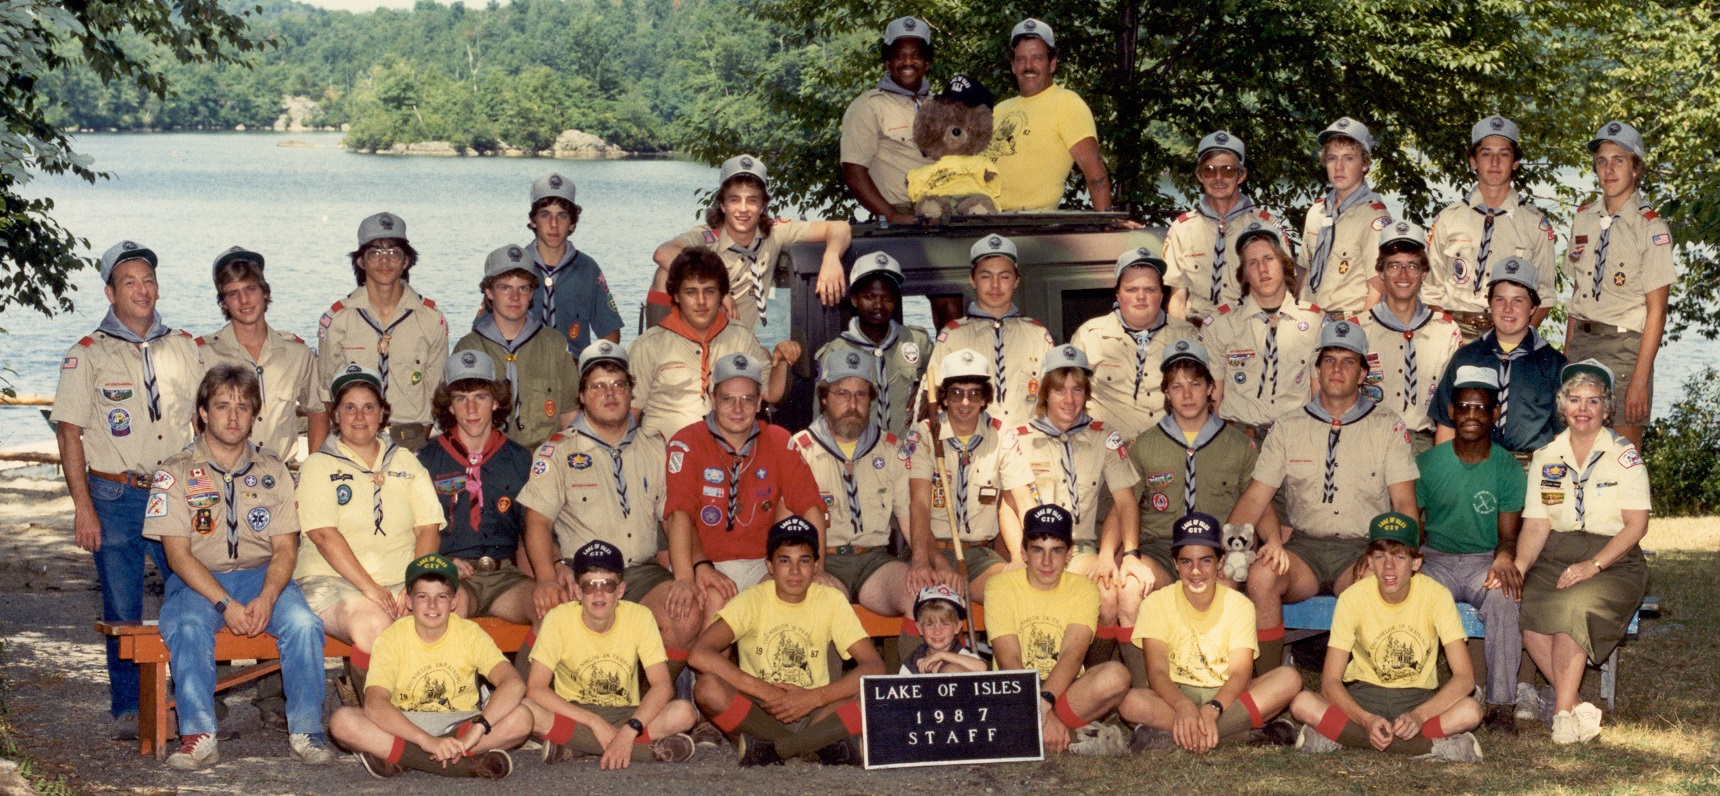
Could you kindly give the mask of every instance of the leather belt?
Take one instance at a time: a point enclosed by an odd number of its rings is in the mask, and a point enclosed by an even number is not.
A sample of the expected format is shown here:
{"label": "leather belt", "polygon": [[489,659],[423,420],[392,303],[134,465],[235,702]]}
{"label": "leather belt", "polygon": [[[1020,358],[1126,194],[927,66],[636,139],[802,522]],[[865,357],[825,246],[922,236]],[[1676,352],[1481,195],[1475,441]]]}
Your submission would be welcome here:
{"label": "leather belt", "polygon": [[106,480],[135,488],[147,490],[151,488],[151,476],[128,473],[113,474],[91,469],[87,471],[91,475]]}
{"label": "leather belt", "polygon": [[831,554],[853,555],[866,553],[874,550],[885,549],[881,546],[840,545],[827,548],[826,553]]}
{"label": "leather belt", "polygon": [[1252,440],[1259,442],[1263,441],[1270,433],[1274,424],[1270,422],[1262,424],[1251,424],[1238,421],[1228,421],[1240,429]]}
{"label": "leather belt", "polygon": [[1631,330],[1613,325],[1589,321],[1579,320],[1575,324],[1576,328],[1587,334],[1613,336],[1620,336],[1633,333]]}
{"label": "leather belt", "polygon": [[475,572],[490,572],[497,571],[512,563],[509,559],[486,556],[475,558],[455,558],[454,561],[464,561],[471,565]]}
{"label": "leather belt", "polygon": [[1452,317],[1459,325],[1477,335],[1481,334],[1493,327],[1492,319],[1487,312],[1451,312]]}
{"label": "leather belt", "polygon": [[[962,541],[964,549],[978,547],[989,547],[991,544],[994,539],[989,539],[981,541]],[[954,544],[951,540],[943,539],[933,539],[936,546],[943,550],[950,551],[954,551]]]}

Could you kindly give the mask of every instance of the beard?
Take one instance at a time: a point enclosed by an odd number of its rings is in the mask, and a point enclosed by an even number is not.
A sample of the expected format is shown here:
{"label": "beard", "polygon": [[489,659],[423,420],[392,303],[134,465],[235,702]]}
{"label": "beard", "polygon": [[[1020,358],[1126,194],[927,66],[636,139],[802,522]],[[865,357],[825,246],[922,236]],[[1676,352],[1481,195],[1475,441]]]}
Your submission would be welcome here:
{"label": "beard", "polygon": [[867,426],[867,416],[854,412],[849,412],[829,419],[829,425],[834,434],[845,439],[857,439]]}

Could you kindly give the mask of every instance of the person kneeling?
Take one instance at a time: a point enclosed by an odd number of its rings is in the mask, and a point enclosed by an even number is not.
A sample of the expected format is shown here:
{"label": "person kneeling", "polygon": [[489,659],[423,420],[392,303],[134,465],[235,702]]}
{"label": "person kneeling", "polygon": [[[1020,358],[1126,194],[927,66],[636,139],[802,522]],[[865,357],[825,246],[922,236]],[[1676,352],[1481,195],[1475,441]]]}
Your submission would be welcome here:
{"label": "person kneeling", "polygon": [[1124,719],[1138,723],[1131,746],[1132,751],[1184,749],[1198,753],[1209,752],[1219,744],[1245,740],[1289,746],[1296,739],[1292,725],[1281,719],[1268,724],[1267,720],[1282,711],[1301,688],[1301,677],[1293,667],[1279,665],[1258,678],[1253,677],[1254,658],[1258,653],[1253,606],[1245,596],[1219,582],[1217,570],[1222,547],[1221,523],[1210,515],[1196,512],[1185,515],[1173,526],[1172,555],[1178,578],[1177,587],[1154,591],[1141,605],[1132,641],[1144,649],[1150,689],[1133,688],[1118,708]]}
{"label": "person kneeling", "polygon": [[[1296,747],[1311,753],[1330,752],[1342,747],[1365,748],[1452,762],[1481,762],[1482,750],[1470,730],[1480,724],[1483,708],[1471,695],[1475,684],[1465,631],[1449,590],[1418,572],[1422,564],[1419,527],[1412,518],[1395,512],[1378,515],[1370,525],[1366,561],[1372,576],[1338,597],[1319,694],[1304,690],[1291,704],[1292,714],[1305,724]],[[1442,646],[1452,675],[1442,688],[1438,685],[1437,657]]]}
{"label": "person kneeling", "polygon": [[[516,670],[485,631],[473,622],[459,617],[452,611],[459,585],[458,569],[448,559],[433,553],[416,558],[405,571],[410,616],[396,621],[375,640],[362,708],[341,707],[330,718],[330,733],[344,746],[355,751],[368,772],[379,778],[397,776],[407,768],[450,777],[504,778],[513,770],[507,750],[521,743],[532,728],[532,714],[520,703],[526,689]],[[487,704],[480,711],[477,678],[479,674],[494,687]]]}

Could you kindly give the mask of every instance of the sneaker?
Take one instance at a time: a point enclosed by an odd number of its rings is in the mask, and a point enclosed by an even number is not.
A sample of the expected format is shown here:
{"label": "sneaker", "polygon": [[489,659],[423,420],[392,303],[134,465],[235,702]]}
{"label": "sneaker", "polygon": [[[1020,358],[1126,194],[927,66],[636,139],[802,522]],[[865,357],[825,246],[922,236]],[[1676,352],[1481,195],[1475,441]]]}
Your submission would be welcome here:
{"label": "sneaker", "polygon": [[1127,753],[1129,749],[1129,738],[1121,727],[1111,724],[1089,724],[1077,729],[1068,747],[1069,752],[1076,755],[1100,757],[1119,756]]}
{"label": "sneaker", "polygon": [[1577,743],[1580,739],[1579,734],[1578,721],[1570,711],[1561,711],[1554,716],[1551,723],[1552,729],[1551,737],[1555,744],[1565,745]]}
{"label": "sneaker", "polygon": [[864,760],[861,739],[857,736],[851,736],[826,746],[817,751],[817,757],[820,763],[826,765],[836,765],[861,766]]}
{"label": "sneaker", "polygon": [[1540,707],[1539,719],[1544,724],[1550,725],[1556,711],[1557,697],[1551,685],[1539,687],[1538,696]]}
{"label": "sneaker", "polygon": [[655,759],[660,762],[683,762],[691,758],[696,750],[696,745],[691,736],[685,733],[680,733],[652,741],[651,746]]}
{"label": "sneaker", "polygon": [[1511,706],[1503,705],[1490,705],[1485,712],[1484,725],[1488,732],[1495,735],[1517,735],[1516,717]]}
{"label": "sneaker", "polygon": [[1443,762],[1480,763],[1483,759],[1482,751],[1478,741],[1472,732],[1465,732],[1458,735],[1433,740],[1431,752],[1425,755],[1418,756],[1413,759]]}
{"label": "sneaker", "polygon": [[738,733],[737,742],[738,763],[742,767],[781,765],[784,761],[778,754],[773,742],[744,732]]}
{"label": "sneaker", "polygon": [[1153,728],[1144,724],[1138,726],[1133,730],[1128,750],[1133,753],[1174,751],[1177,747],[1171,732]]}
{"label": "sneaker", "polygon": [[119,716],[115,716],[110,719],[109,739],[116,741],[130,741],[134,742],[139,739],[138,732],[139,717],[137,713],[128,713]]}
{"label": "sneaker", "polygon": [[1522,721],[1536,721],[1540,720],[1541,707],[1539,694],[1532,684],[1526,683],[1517,683],[1514,717]]}
{"label": "sneaker", "polygon": [[1312,725],[1303,725],[1294,747],[1306,754],[1322,754],[1338,751],[1342,747],[1337,742],[1323,736]]}
{"label": "sneaker", "polygon": [[259,719],[262,726],[266,729],[285,734],[290,732],[287,716],[284,709],[279,708],[259,709]]}
{"label": "sneaker", "polygon": [[1585,743],[1597,738],[1601,731],[1601,724],[1602,712],[1597,706],[1584,701],[1572,709],[1571,714],[1576,723],[1577,742]]}
{"label": "sneaker", "polygon": [[506,752],[499,750],[491,750],[476,757],[470,776],[474,778],[497,780],[505,778],[511,774],[513,767],[511,756]]}
{"label": "sneaker", "polygon": [[308,734],[289,734],[289,753],[292,758],[306,765],[318,766],[327,764],[333,761],[334,755],[323,739]]}
{"label": "sneaker", "polygon": [[171,768],[183,771],[194,771],[216,763],[219,759],[216,737],[212,734],[203,733],[182,736],[180,749],[168,757],[165,763]]}
{"label": "sneaker", "polygon": [[568,762],[579,756],[579,753],[568,745],[544,741],[542,745],[542,763],[548,765]]}
{"label": "sneaker", "polygon": [[1280,717],[1270,722],[1263,727],[1249,733],[1248,744],[1262,746],[1276,746],[1289,747],[1295,745],[1298,733],[1294,723],[1288,718]]}
{"label": "sneaker", "polygon": [[711,723],[703,720],[692,729],[691,736],[697,746],[704,747],[718,747],[725,743],[726,739],[722,732]]}
{"label": "sneaker", "polygon": [[384,758],[364,752],[357,752],[355,756],[368,773],[375,778],[384,779],[395,777],[403,773],[405,769],[400,765],[387,762]]}

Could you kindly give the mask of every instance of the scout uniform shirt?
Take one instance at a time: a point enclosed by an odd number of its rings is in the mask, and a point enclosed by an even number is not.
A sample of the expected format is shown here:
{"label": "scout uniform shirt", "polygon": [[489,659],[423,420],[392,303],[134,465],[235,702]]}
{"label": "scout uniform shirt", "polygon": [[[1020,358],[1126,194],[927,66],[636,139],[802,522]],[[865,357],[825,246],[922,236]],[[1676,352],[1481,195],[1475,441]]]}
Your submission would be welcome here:
{"label": "scout uniform shirt", "polygon": [[521,246],[532,258],[532,270],[541,282],[532,299],[532,312],[543,325],[553,329],[566,345],[565,352],[578,356],[591,342],[622,330],[623,322],[603,272],[593,258],[568,244],[561,260],[552,268],[543,261],[534,241]]}
{"label": "scout uniform shirt", "polygon": [[196,346],[190,334],[165,327],[158,314],[149,333],[141,338],[120,322],[110,309],[99,328],[73,345],[63,359],[51,420],[72,424],[84,430],[82,437],[88,469],[98,472],[149,476],[163,460],[184,449],[192,440],[196,398],[202,373]]}
{"label": "scout uniform shirt", "polygon": [[1630,332],[1643,332],[1647,311],[1646,294],[1674,283],[1676,277],[1672,256],[1672,241],[1667,223],[1638,194],[1632,197],[1616,216],[1607,214],[1604,201],[1599,200],[1580,207],[1573,221],[1568,262],[1574,290],[1568,308],[1572,320],[1592,322]]}
{"label": "scout uniform shirt", "polygon": [[815,479],[804,461],[790,446],[786,429],[756,420],[752,434],[737,451],[720,435],[710,416],[681,430],[668,443],[666,516],[680,510],[690,515],[707,557],[713,561],[764,559],[767,534],[776,521],[774,512],[779,500],[794,514],[804,516],[823,507]]}
{"label": "scout uniform shirt", "polygon": [[410,615],[397,620],[381,633],[374,642],[366,687],[383,687],[390,692],[389,703],[404,712],[467,712],[481,709],[477,676],[486,676],[508,662],[487,632],[474,622],[450,613],[443,635],[434,642],[425,642],[417,631],[414,618]]}
{"label": "scout uniform shirt", "polygon": [[1329,208],[1333,200],[1331,190],[1316,200],[1308,212],[1303,233],[1304,245],[1298,255],[1298,266],[1306,272],[1300,296],[1304,300],[1347,316],[1365,312],[1369,292],[1367,282],[1374,275],[1379,246],[1379,233],[1391,220],[1391,216],[1377,194],[1365,182],[1358,186],[1334,213]]}
{"label": "scout uniform shirt", "polygon": [[1484,204],[1478,188],[1439,213],[1432,222],[1427,252],[1431,266],[1421,292],[1422,301],[1450,312],[1488,313],[1488,286],[1492,266],[1514,255],[1535,267],[1538,293],[1548,305],[1556,294],[1557,269],[1554,246],[1556,236],[1552,226],[1541,210],[1513,190],[1502,207],[1492,208]]}
{"label": "scout uniform shirt", "polygon": [[1214,600],[1203,613],[1192,606],[1181,586],[1173,584],[1170,588],[1161,588],[1148,595],[1141,605],[1131,641],[1142,648],[1147,638],[1167,644],[1169,677],[1174,683],[1200,688],[1222,688],[1230,678],[1232,650],[1248,649],[1258,656],[1257,622],[1253,605],[1245,595],[1229,588],[1212,588]]}
{"label": "scout uniform shirt", "polygon": [[239,340],[230,322],[219,331],[196,339],[206,370],[222,363],[252,367],[258,378],[262,401],[251,437],[253,442],[283,460],[295,459],[298,435],[298,414],[303,413],[308,415],[326,411],[317,386],[319,378],[315,355],[299,336],[270,328],[266,332],[260,356],[254,358]]}
{"label": "scout uniform shirt", "polygon": [[1256,220],[1283,237],[1280,223],[1267,211],[1257,206],[1248,195],[1240,194],[1236,205],[1221,219],[1203,198],[1195,209],[1181,214],[1169,227],[1166,233],[1163,251],[1168,269],[1163,280],[1167,294],[1173,287],[1187,290],[1187,315],[1190,321],[1198,321],[1214,314],[1220,305],[1236,306],[1240,302],[1242,285],[1237,278],[1237,268],[1241,261],[1241,254],[1237,247],[1237,238]]}
{"label": "scout uniform shirt", "polygon": [[1060,657],[1066,630],[1070,625],[1081,625],[1096,631],[1100,604],[1099,588],[1084,575],[1063,571],[1055,590],[1039,590],[1029,582],[1027,569],[1014,569],[995,575],[988,581],[985,591],[985,620],[989,637],[995,639],[1015,635],[1020,648],[1023,668],[1038,670],[1042,680],[1049,677]]}
{"label": "scout uniform shirt", "polygon": [[935,539],[948,540],[952,538],[947,500],[954,496],[955,522],[963,528],[962,542],[967,545],[988,543],[999,534],[998,514],[1001,495],[1003,456],[1013,449],[1018,432],[1012,430],[1005,432],[1001,421],[982,412],[974,434],[964,441],[957,439],[945,414],[940,413],[938,444],[944,445],[942,468],[938,466],[936,450],[931,447],[929,421],[921,421],[905,438],[901,451],[910,478],[931,482],[930,529]]}
{"label": "scout uniform shirt", "polygon": [[847,329],[816,352],[814,361],[822,362],[831,351],[854,350],[873,358],[875,369],[873,381],[879,392],[878,397],[873,403],[873,423],[891,434],[903,435],[912,423],[915,410],[922,399],[918,391],[932,351],[931,337],[924,330],[891,322],[890,331],[882,342],[875,343],[861,331],[858,319],[851,319]]}
{"label": "scout uniform shirt", "polygon": [[299,533],[293,482],[287,467],[274,455],[247,443],[235,468],[224,471],[213,459],[204,437],[199,437],[192,447],[171,456],[155,471],[145,514],[144,537],[154,539],[173,536],[190,538],[192,555],[211,572],[223,573],[267,567],[273,555],[272,536]]}
{"label": "scout uniform shirt", "polygon": [[642,668],[667,662],[666,650],[651,610],[636,603],[617,600],[612,625],[606,632],[598,633],[585,624],[582,605],[577,602],[564,602],[546,613],[531,650],[530,659],[552,670],[555,693],[563,699],[577,705],[611,707],[637,706],[640,701],[639,674]]}
{"label": "scout uniform shirt", "polygon": [[531,454],[501,433],[492,431],[485,447],[474,456],[461,443],[456,432],[439,434],[415,454],[429,474],[447,521],[439,547],[442,555],[474,559],[488,557],[501,561],[512,561],[524,529],[524,510],[517,503],[518,496],[526,481],[531,462]]}
{"label": "scout uniform shirt", "polygon": [[[735,322],[747,332],[753,332],[766,321],[766,302],[775,294],[778,257],[789,247],[806,239],[810,231],[810,222],[778,218],[763,221],[750,246],[741,246],[730,237],[726,228],[713,229],[703,225],[697,226],[672,240],[684,247],[704,247],[716,252],[728,268],[731,292],[736,312]],[[764,227],[769,224],[768,236]]]}
{"label": "scout uniform shirt", "polygon": [[1288,524],[1298,532],[1314,538],[1366,539],[1368,523],[1377,515],[1393,510],[1388,485],[1415,481],[1418,476],[1405,423],[1398,416],[1359,395],[1356,404],[1340,418],[1331,418],[1316,400],[1280,419],[1260,454],[1252,478],[1280,490],[1287,502]]}
{"label": "scout uniform shirt", "polygon": [[1615,536],[1624,529],[1623,510],[1651,510],[1649,479],[1638,449],[1624,438],[1609,429],[1602,429],[1595,439],[1586,461],[1578,460],[1572,449],[1569,430],[1559,434],[1550,445],[1536,452],[1528,473],[1531,482],[1522,518],[1548,520],[1553,531],[1581,531],[1604,536]]}
{"label": "scout uniform shirt", "polygon": [[1069,342],[1087,355],[1093,367],[1088,408],[1093,417],[1121,435],[1124,440],[1132,440],[1161,417],[1165,411],[1164,396],[1161,390],[1162,372],[1158,366],[1163,348],[1177,340],[1197,340],[1197,329],[1189,323],[1160,312],[1157,320],[1148,329],[1132,330],[1124,325],[1120,312],[1113,312],[1085,321]]}
{"label": "scout uniform shirt", "polygon": [[1283,414],[1305,403],[1312,396],[1312,380],[1320,329],[1326,318],[1319,307],[1298,302],[1286,293],[1283,304],[1275,315],[1269,316],[1252,296],[1245,297],[1240,307],[1221,306],[1200,333],[1201,342],[1214,357],[1212,375],[1224,390],[1219,412],[1224,419],[1255,426],[1271,423]]}
{"label": "scout uniform shirt", "polygon": [[994,128],[992,140],[984,154],[996,163],[1004,185],[1003,193],[997,204],[1000,211],[1028,211],[1055,210],[1063,197],[1065,185],[1074,162],[1072,147],[1086,138],[1097,138],[1095,122],[1089,107],[1075,92],[1054,84],[1032,97],[1013,97],[998,104],[993,112]]}
{"label": "scout uniform shirt", "polygon": [[1429,418],[1437,424],[1454,428],[1450,408],[1456,371],[1459,366],[1471,365],[1495,370],[1499,376],[1500,390],[1497,397],[1499,414],[1491,435],[1494,442],[1513,452],[1532,453],[1547,445],[1563,426],[1558,417],[1556,403],[1566,357],[1531,328],[1523,339],[1509,352],[1505,352],[1497,341],[1496,330],[1489,329],[1477,339],[1460,347],[1447,365],[1428,408]]}
{"label": "scout uniform shirt", "polygon": [[632,403],[642,411],[641,422],[646,432],[666,441],[683,428],[700,420],[711,410],[710,379],[712,364],[723,356],[744,353],[765,363],[771,362],[771,358],[748,327],[728,320],[726,314],[719,312],[714,323],[702,336],[682,319],[677,308],[661,325],[645,330],[628,348],[629,369],[635,380]]}
{"label": "scout uniform shirt", "polygon": [[885,200],[892,205],[908,205],[909,201],[906,187],[908,171],[934,162],[922,154],[913,140],[914,121],[919,106],[929,95],[929,85],[923,81],[919,94],[907,94],[886,77],[874,88],[863,93],[848,106],[841,120],[840,161],[866,167],[873,182]]}
{"label": "scout uniform shirt", "polygon": [[[1032,493],[1033,506],[1056,504],[1069,511],[1073,519],[1073,539],[1076,544],[1095,544],[1100,491],[1112,492],[1133,488],[1139,479],[1128,459],[1124,437],[1083,414],[1068,431],[1059,429],[1042,416],[1015,430],[1015,444],[1004,459],[1001,486],[1006,492],[1025,487]],[[1024,512],[1031,506],[1021,506]]]}
{"label": "scout uniform shirt", "polygon": [[1141,540],[1171,541],[1175,520],[1196,511],[1215,517],[1228,517],[1252,477],[1259,451],[1252,440],[1239,430],[1212,414],[1191,442],[1172,416],[1167,416],[1139,436],[1128,450],[1130,460],[1140,477],[1134,489],[1140,508]]}
{"label": "scout uniform shirt", "polygon": [[391,319],[383,321],[371,306],[366,287],[362,286],[331,306],[319,321],[319,390],[325,403],[334,401],[328,388],[335,376],[351,363],[375,369],[381,375],[386,398],[392,407],[391,424],[432,424],[432,400],[435,387],[442,382],[448,347],[448,329],[446,320],[433,301],[421,297],[407,284]]}
{"label": "scout uniform shirt", "polygon": [[536,447],[562,426],[560,415],[578,408],[579,376],[576,359],[568,354],[555,330],[528,316],[525,326],[513,340],[504,339],[492,315],[485,315],[475,322],[472,331],[459,340],[453,351],[476,350],[483,352],[505,371],[501,374],[512,389],[513,403],[512,407],[496,407],[509,418],[503,429],[509,438],[529,450]]}
{"label": "scout uniform shirt", "polygon": [[1468,639],[1450,591],[1429,576],[1418,573],[1411,575],[1409,593],[1402,602],[1395,605],[1386,603],[1371,575],[1337,597],[1328,646],[1352,653],[1343,676],[1344,682],[1363,682],[1387,688],[1413,688],[1431,690],[1439,688],[1437,661],[1443,645]]}
{"label": "scout uniform shirt", "polygon": [[615,447],[602,440],[581,413],[568,428],[553,435],[535,451],[528,482],[519,494],[518,503],[553,520],[556,540],[563,551],[576,551],[592,540],[601,540],[616,547],[629,567],[650,561],[659,549],[660,524],[665,498],[665,460],[663,439],[643,432],[636,421],[629,420],[629,430]]}
{"label": "scout uniform shirt", "polygon": [[1462,344],[1461,329],[1448,313],[1434,310],[1419,301],[1411,321],[1405,324],[1382,300],[1360,318],[1351,320],[1363,329],[1368,339],[1367,370],[1361,390],[1370,400],[1395,411],[1412,431],[1433,431],[1433,422],[1428,416],[1428,409],[1446,365]]}
{"label": "scout uniform shirt", "polygon": [[988,410],[1008,427],[1024,424],[1031,418],[1037,397],[1041,359],[1055,345],[1049,333],[1037,320],[1022,315],[1014,305],[1001,317],[993,317],[981,311],[976,303],[969,303],[966,317],[951,322],[939,333],[927,372],[935,387],[940,384],[935,375],[943,358],[949,352],[968,348],[980,353],[992,351],[994,362],[994,399]]}
{"label": "scout uniform shirt", "polygon": [[[333,527],[345,538],[358,562],[379,586],[402,584],[406,568],[415,557],[415,527],[430,525],[447,527],[430,475],[412,453],[378,436],[379,464],[374,472],[336,435],[331,435],[320,450],[308,457],[301,467],[297,492],[300,526],[308,531]],[[312,542],[301,545],[294,579],[340,575]]]}
{"label": "scout uniform shirt", "polygon": [[811,583],[801,603],[786,603],[777,596],[775,583],[768,580],[740,592],[719,611],[717,618],[726,622],[734,634],[740,668],[748,674],[772,684],[794,685],[808,690],[830,684],[830,668],[823,654],[832,644],[843,661],[851,658],[850,647],[869,638],[843,593],[821,583]]}
{"label": "scout uniform shirt", "polygon": [[884,548],[890,542],[892,516],[903,531],[909,527],[909,498],[908,471],[896,435],[879,432],[876,426],[868,425],[849,453],[845,453],[830,431],[824,417],[820,416],[811,427],[794,435],[791,444],[810,468],[827,512],[826,546],[832,549],[853,548],[841,552],[861,552],[858,548]]}

